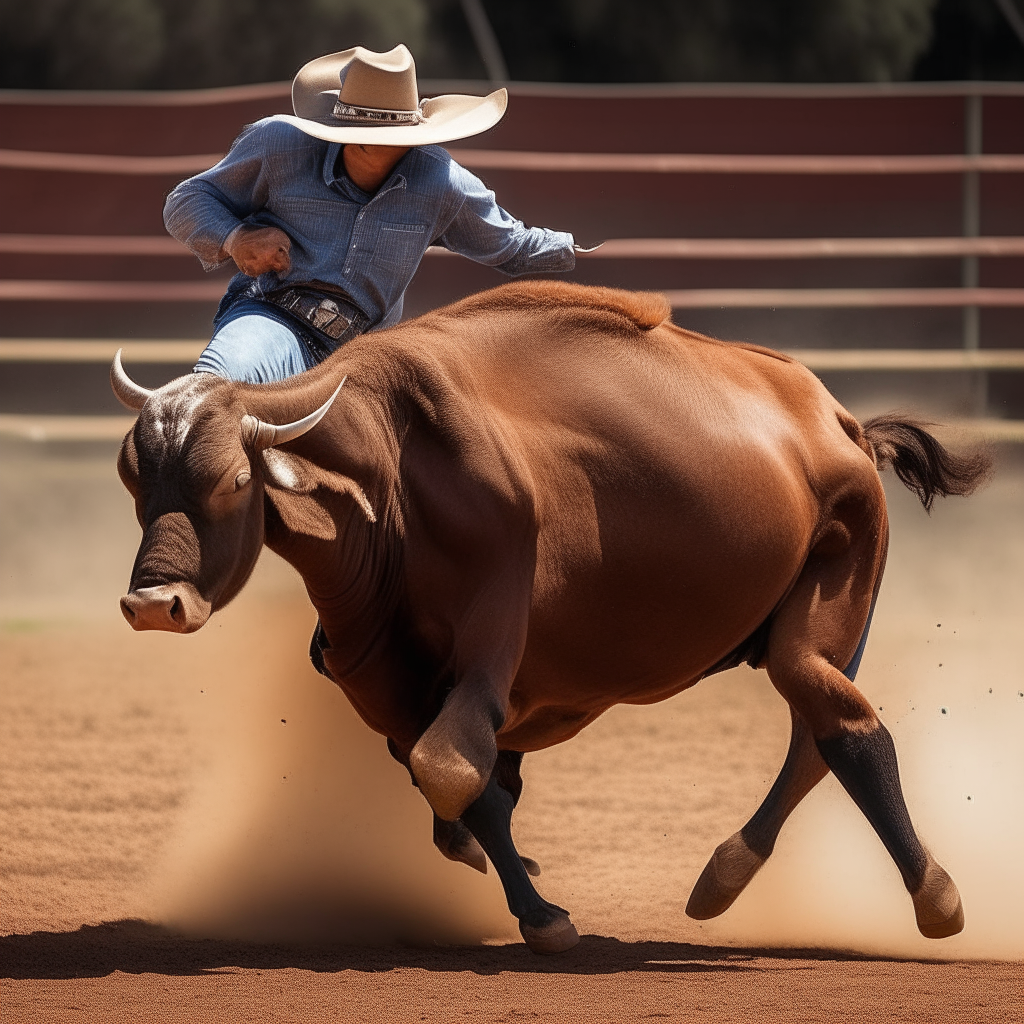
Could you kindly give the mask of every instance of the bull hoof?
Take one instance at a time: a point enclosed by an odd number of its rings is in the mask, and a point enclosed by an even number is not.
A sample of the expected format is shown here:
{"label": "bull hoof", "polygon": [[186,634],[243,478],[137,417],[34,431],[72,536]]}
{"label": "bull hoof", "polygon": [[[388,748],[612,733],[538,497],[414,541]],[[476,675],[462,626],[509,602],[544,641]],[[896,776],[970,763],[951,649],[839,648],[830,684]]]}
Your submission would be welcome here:
{"label": "bull hoof", "polygon": [[952,936],[963,930],[965,922],[961,899],[956,886],[946,871],[934,861],[930,860],[923,882],[916,892],[912,894],[918,928],[925,937],[936,939]]}
{"label": "bull hoof", "polygon": [[697,920],[706,920],[720,915],[728,909],[766,861],[749,848],[740,833],[736,833],[717,848],[698,879],[690,895],[685,911],[688,916]]}
{"label": "bull hoof", "polygon": [[528,923],[526,918],[520,919],[519,925],[521,934],[531,951],[538,954],[555,954],[564,952],[576,946],[580,940],[578,933],[567,914],[562,911],[546,911],[528,915],[532,918],[548,919],[542,923]]}

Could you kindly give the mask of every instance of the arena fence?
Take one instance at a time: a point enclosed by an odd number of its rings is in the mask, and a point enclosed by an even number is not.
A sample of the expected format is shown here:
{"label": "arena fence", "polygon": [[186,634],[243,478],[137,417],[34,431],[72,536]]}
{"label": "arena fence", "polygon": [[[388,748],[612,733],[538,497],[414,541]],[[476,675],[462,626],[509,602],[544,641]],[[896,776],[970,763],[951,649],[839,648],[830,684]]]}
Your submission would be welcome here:
{"label": "arena fence", "polygon": [[[1024,153],[982,153],[983,106],[986,95],[1024,97],[1024,87],[965,83],[931,91],[963,98],[965,128],[963,153],[863,154],[569,152],[516,149],[453,148],[452,156],[470,169],[542,176],[570,174],[765,176],[957,176],[963,181],[962,235],[927,237],[665,238],[612,238],[586,260],[727,260],[960,258],[960,287],[892,288],[682,288],[665,290],[674,309],[960,307],[963,311],[962,349],[924,350],[872,349],[793,351],[794,355],[815,371],[967,371],[978,373],[1024,370],[1024,349],[980,348],[979,309],[1024,307],[1024,287],[980,287],[979,260],[1024,257],[1024,235],[981,235],[981,176],[1024,174]],[[198,280],[79,280],[8,277],[0,280],[0,302],[212,302],[222,295],[223,282]],[[221,157],[219,153],[163,155],[76,153],[0,148],[0,169],[75,176],[182,177],[209,167]],[[129,361],[190,363],[203,345],[195,340],[126,341],[86,339],[9,338],[0,342],[0,362],[105,362],[122,346]],[[188,257],[192,255],[165,235],[11,233],[0,234],[0,253],[33,256]],[[54,417],[28,418],[0,415],[0,432],[26,437],[107,436],[122,431],[122,417],[68,418],[65,430]],[[197,94],[166,94],[149,97],[153,105],[279,102],[286,93],[279,84]],[[867,87],[752,87],[746,92],[763,96],[870,95]],[[976,426],[992,437],[1024,440],[1024,424],[980,419]],[[568,97],[602,95],[601,88],[513,86],[526,95],[553,93]],[[0,103],[37,105],[66,101],[67,94],[7,94]],[[627,88],[614,93],[619,98],[681,95],[680,90]],[[93,102],[126,107],[145,105],[146,97],[110,94]],[[928,88],[891,89],[893,96],[927,95]],[[429,259],[450,258],[446,249],[430,249]],[[721,95],[743,95],[743,87],[721,87]],[[694,95],[716,95],[714,88],[690,89]],[[89,97],[79,93],[72,102],[85,105]]]}

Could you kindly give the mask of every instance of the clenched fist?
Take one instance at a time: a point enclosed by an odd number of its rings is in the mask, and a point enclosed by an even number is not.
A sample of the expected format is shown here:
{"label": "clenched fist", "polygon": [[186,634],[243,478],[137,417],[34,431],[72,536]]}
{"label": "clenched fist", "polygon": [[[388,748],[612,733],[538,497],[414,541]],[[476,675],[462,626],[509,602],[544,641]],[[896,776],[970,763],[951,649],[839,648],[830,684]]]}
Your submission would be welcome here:
{"label": "clenched fist", "polygon": [[285,275],[290,269],[290,253],[291,240],[283,231],[274,227],[255,227],[243,226],[232,236],[230,236],[224,248],[234,261],[241,272],[251,277],[256,277],[271,271]]}

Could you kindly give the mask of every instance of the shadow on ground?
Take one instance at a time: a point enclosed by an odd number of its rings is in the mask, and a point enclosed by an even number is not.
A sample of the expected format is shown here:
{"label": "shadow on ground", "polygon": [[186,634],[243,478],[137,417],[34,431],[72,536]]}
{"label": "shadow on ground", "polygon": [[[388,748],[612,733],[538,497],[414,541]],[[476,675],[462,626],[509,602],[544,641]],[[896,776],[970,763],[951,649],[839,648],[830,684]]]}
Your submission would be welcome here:
{"label": "shadow on ground", "polygon": [[72,932],[38,932],[0,936],[0,978],[17,980],[101,977],[115,973],[196,976],[240,970],[296,969],[328,973],[350,970],[372,973],[408,968],[442,972],[467,971],[486,976],[500,973],[606,975],[629,972],[687,973],[692,972],[743,972],[761,969],[753,963],[758,960],[823,961],[871,961],[879,958],[838,950],[741,948],[652,941],[626,942],[610,937],[586,935],[575,949],[551,958],[534,955],[522,944],[471,947],[359,946],[334,944],[298,945],[264,944],[190,937],[141,920],[126,920],[79,928]]}

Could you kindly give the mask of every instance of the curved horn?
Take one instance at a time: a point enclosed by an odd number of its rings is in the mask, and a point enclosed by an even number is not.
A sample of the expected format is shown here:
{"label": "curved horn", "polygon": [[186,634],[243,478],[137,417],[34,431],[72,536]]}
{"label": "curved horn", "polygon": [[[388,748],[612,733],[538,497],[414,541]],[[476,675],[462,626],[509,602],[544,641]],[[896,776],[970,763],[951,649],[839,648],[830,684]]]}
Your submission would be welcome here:
{"label": "curved horn", "polygon": [[114,393],[118,400],[127,408],[136,412],[142,409],[147,400],[154,392],[138,385],[129,378],[122,365],[121,358],[122,349],[118,349],[113,360],[110,371],[110,382]]}
{"label": "curved horn", "polygon": [[259,451],[288,442],[301,436],[314,427],[324,417],[339,393],[348,376],[345,376],[334,392],[322,406],[304,418],[288,424],[278,426],[264,422],[256,417],[248,414],[242,417],[243,435],[253,443]]}

